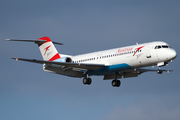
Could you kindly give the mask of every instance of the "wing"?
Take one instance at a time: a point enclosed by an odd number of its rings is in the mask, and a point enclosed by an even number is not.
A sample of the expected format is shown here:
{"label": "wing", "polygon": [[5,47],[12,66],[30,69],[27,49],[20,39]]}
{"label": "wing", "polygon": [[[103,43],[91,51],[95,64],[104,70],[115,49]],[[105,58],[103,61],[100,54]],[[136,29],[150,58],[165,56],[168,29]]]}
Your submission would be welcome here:
{"label": "wing", "polygon": [[[123,77],[124,78],[137,77],[141,74],[145,72],[156,72],[159,70],[151,69],[143,69],[139,68],[141,69],[131,69],[122,71],[118,71],[118,73],[117,78],[121,79]],[[108,75],[104,75],[104,80],[115,79],[116,75],[116,73],[115,73]],[[162,70],[162,72],[167,72],[168,73],[174,71],[172,70]]]}
{"label": "wing", "polygon": [[[157,72],[159,70],[151,69],[137,69],[137,71],[142,72]],[[167,72],[168,73],[174,71],[172,70],[162,70],[162,72]]]}
{"label": "wing", "polygon": [[52,65],[56,65],[68,67],[72,67],[85,69],[90,70],[96,70],[101,68],[105,66],[104,64],[92,64],[78,63],[74,63],[60,62],[46,61],[33,59],[29,59],[17,58],[11,58],[14,59],[17,61],[19,60],[23,61],[36,63],[43,64]]}

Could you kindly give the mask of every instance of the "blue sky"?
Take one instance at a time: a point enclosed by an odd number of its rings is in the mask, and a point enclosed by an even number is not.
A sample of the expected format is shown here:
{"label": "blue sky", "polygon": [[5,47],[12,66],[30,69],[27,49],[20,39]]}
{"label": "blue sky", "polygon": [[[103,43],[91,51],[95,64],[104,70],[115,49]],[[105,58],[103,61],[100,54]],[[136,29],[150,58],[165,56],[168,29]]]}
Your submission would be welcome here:
{"label": "blue sky", "polygon": [[175,71],[169,74],[165,73],[161,75],[154,73],[145,73],[138,77],[132,78],[122,79],[120,88],[113,88],[110,81],[103,81],[103,76],[96,76],[92,77],[93,82],[89,87],[82,84],[82,79],[76,78],[72,78],[44,72],[41,65],[37,64],[22,62],[16,62],[9,58],[16,57],[38,59],[42,59],[38,46],[32,43],[10,42],[3,40],[8,38],[27,39],[37,39],[44,36],[49,36],[53,41],[65,43],[63,46],[55,46],[60,53],[74,55],[102,50],[129,45],[133,45],[137,42],[142,43],[159,40],[169,43],[179,54],[180,36],[180,18],[179,14],[180,8],[180,1],[176,0],[153,0],[149,1],[133,0],[128,0],[124,1],[118,0],[93,0],[89,1],[85,0],[53,0],[49,1],[45,0],[8,0],[4,1],[0,1],[0,51],[1,58],[0,67],[0,120],[37,120],[42,119],[47,120],[52,119],[57,120],[61,119],[70,120],[74,119],[99,120],[117,120],[121,119],[126,120],[153,120],[180,120],[180,102],[179,60],[179,56],[171,63],[163,69],[171,69]]}

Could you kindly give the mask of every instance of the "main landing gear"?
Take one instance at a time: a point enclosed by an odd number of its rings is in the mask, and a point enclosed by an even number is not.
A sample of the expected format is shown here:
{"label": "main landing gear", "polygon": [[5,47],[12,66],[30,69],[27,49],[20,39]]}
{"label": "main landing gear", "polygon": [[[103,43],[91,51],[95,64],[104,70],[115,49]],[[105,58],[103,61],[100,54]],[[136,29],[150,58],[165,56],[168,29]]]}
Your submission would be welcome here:
{"label": "main landing gear", "polygon": [[119,80],[113,80],[112,82],[112,86],[115,87],[119,87],[121,85],[121,81]]}
{"label": "main landing gear", "polygon": [[116,79],[118,78],[117,77],[119,73],[117,71],[116,75],[115,80],[112,81],[112,86],[115,87],[119,87],[121,85],[121,81]]}
{"label": "main landing gear", "polygon": [[85,78],[84,77],[83,82],[85,85],[90,85],[92,83],[92,79],[90,78]]}
{"label": "main landing gear", "polygon": [[[117,77],[118,73],[116,73],[116,77],[115,78],[112,82],[112,86],[115,87],[119,87],[121,85],[121,81],[116,79],[118,78]],[[84,76],[83,83],[83,84],[88,85],[90,85],[92,83],[92,79],[88,77],[88,74],[85,78]]]}

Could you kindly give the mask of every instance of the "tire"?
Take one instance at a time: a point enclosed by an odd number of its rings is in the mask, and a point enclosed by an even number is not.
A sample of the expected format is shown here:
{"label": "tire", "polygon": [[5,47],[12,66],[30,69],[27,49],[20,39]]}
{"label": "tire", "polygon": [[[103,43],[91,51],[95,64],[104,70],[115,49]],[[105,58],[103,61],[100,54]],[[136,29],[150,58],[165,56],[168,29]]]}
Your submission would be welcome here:
{"label": "tire", "polygon": [[117,82],[117,85],[115,86],[119,87],[121,85],[121,81],[119,80],[115,81]]}
{"label": "tire", "polygon": [[112,82],[112,86],[115,87],[119,87],[121,85],[121,81],[119,80],[113,80]]}
{"label": "tire", "polygon": [[157,72],[158,74],[162,74],[164,72],[162,70],[158,70]]}
{"label": "tire", "polygon": [[112,82],[112,86],[115,87],[116,87],[116,80],[113,80]]}
{"label": "tire", "polygon": [[85,84],[86,85],[88,80],[85,78],[83,80],[83,84]]}
{"label": "tire", "polygon": [[83,84],[88,85],[90,85],[92,83],[92,79],[90,78],[84,78],[83,80]]}
{"label": "tire", "polygon": [[91,78],[87,78],[87,83],[89,86],[92,82],[92,79]]}

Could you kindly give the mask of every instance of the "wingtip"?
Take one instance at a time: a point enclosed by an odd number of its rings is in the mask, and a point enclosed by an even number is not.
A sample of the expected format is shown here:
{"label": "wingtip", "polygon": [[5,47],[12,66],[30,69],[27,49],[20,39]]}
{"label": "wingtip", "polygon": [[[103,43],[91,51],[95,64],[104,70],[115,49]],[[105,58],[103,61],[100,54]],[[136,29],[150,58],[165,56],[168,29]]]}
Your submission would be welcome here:
{"label": "wingtip", "polygon": [[6,41],[10,41],[10,39],[5,39]]}
{"label": "wingtip", "polygon": [[16,60],[17,62],[19,58],[10,58]]}

